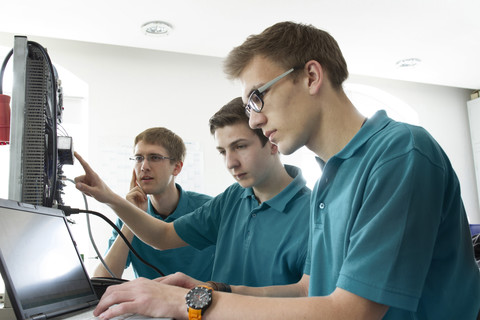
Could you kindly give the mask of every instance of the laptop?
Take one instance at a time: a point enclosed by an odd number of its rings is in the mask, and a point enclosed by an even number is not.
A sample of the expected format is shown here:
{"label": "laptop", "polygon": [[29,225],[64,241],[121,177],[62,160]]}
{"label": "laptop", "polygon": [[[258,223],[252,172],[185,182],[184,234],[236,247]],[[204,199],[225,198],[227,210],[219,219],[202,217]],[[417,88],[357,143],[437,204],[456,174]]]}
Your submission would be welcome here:
{"label": "laptop", "polygon": [[[10,200],[0,199],[0,270],[4,280],[7,293],[17,319],[27,320],[48,319],[96,319],[92,313],[98,301],[94,288],[84,266],[69,228],[68,223],[62,211],[57,209],[31,205]],[[159,319],[166,320],[172,318],[150,318],[132,314],[132,319]],[[131,319],[125,316],[117,319]]]}

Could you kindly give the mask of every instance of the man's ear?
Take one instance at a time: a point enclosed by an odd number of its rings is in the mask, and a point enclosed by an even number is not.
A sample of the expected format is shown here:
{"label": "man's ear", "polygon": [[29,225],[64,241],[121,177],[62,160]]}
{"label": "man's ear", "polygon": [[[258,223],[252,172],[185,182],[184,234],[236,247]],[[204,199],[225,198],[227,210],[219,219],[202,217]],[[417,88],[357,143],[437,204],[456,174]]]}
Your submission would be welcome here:
{"label": "man's ear", "polygon": [[172,173],[175,177],[180,173],[183,167],[183,162],[181,161],[176,161],[174,169]]}
{"label": "man's ear", "polygon": [[271,144],[271,154],[274,155],[278,153],[279,152],[278,150],[278,146],[272,143],[268,142],[269,143]]}
{"label": "man's ear", "polygon": [[308,83],[307,84],[309,89],[309,93],[313,95],[317,94],[321,87],[323,83],[324,79],[324,71],[322,66],[318,61],[314,60],[309,60],[305,65],[305,66],[307,73],[307,79]]}

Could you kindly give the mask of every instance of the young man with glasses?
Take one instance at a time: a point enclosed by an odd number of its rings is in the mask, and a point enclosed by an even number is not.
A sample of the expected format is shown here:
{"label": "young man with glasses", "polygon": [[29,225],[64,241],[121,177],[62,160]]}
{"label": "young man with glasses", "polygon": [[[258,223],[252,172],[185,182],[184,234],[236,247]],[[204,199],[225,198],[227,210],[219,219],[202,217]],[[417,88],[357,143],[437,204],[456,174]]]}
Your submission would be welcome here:
{"label": "young man with glasses", "polygon": [[[190,191],[183,190],[181,186],[174,181],[182,169],[186,154],[186,147],[181,137],[165,127],[154,127],[146,130],[137,135],[134,140],[134,155],[130,158],[134,166],[129,194],[127,194],[126,199],[153,217],[162,221],[171,222],[201,206],[212,198],[210,196]],[[163,251],[156,250],[133,235],[132,231],[118,218],[116,224],[131,243],[136,252],[145,260],[166,275],[177,272],[182,272],[204,281],[210,280],[215,250],[214,246],[199,250],[189,246]],[[109,240],[109,250],[104,259],[109,270],[100,263],[94,272],[93,277],[121,277],[125,268],[131,264],[136,277],[142,277],[152,279],[159,277],[159,273],[144,263],[135,255],[131,252],[118,233],[114,230],[112,236]],[[192,260],[202,260],[202,264],[197,266],[191,263]]]}
{"label": "young man with glasses", "polygon": [[[304,276],[297,284],[261,288],[231,287],[232,293],[214,292],[207,296],[211,299],[204,314],[207,319],[476,319],[480,306],[480,276],[474,258],[467,218],[461,198],[459,182],[446,155],[438,144],[424,129],[392,120],[381,110],[368,120],[357,111],[342,89],[342,84],[348,75],[345,61],[336,41],[329,34],[310,25],[283,22],[274,25],[258,35],[251,36],[240,46],[233,49],[226,60],[226,72],[230,77],[241,81],[243,88],[243,100],[250,115],[250,127],[262,130],[266,137],[277,146],[282,154],[289,154],[305,145],[317,155],[323,172],[312,193],[310,226],[304,230],[310,233],[308,258]],[[100,302],[95,313],[107,318],[117,313],[111,305],[118,303],[122,311],[138,311],[138,300],[153,308],[147,314],[171,316],[184,320],[185,313],[182,301],[187,289],[199,283],[189,278],[170,276],[159,282],[138,281],[112,288]],[[289,74],[284,73],[299,64],[304,67]],[[277,82],[266,85],[273,78]]]}

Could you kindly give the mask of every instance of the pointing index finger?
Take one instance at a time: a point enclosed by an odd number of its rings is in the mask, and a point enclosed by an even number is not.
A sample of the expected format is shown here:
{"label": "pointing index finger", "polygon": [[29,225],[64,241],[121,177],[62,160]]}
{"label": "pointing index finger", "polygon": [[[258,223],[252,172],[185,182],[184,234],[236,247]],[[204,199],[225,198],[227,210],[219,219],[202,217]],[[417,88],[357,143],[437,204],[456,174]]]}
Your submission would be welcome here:
{"label": "pointing index finger", "polygon": [[75,156],[78,160],[84,169],[86,173],[89,172],[93,172],[92,168],[89,165],[75,150],[74,154]]}

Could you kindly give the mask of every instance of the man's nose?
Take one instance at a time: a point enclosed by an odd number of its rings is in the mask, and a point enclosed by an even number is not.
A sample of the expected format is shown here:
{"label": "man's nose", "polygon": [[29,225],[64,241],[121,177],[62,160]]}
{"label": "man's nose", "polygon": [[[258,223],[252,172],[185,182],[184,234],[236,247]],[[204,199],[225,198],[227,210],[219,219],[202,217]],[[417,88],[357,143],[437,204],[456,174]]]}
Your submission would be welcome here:
{"label": "man's nose", "polygon": [[144,158],[142,162],[141,167],[142,170],[146,170],[149,169],[149,162],[147,158]]}
{"label": "man's nose", "polygon": [[227,150],[225,157],[226,165],[228,169],[232,169],[236,167],[238,167],[239,163],[237,158],[236,157],[234,152],[228,152]]}
{"label": "man's nose", "polygon": [[249,119],[249,126],[253,129],[259,129],[263,126],[265,122],[265,118],[264,114],[260,112],[261,113],[253,112],[253,110],[250,114]]}

